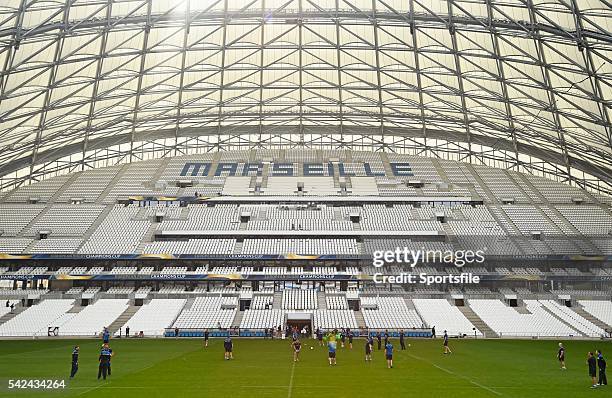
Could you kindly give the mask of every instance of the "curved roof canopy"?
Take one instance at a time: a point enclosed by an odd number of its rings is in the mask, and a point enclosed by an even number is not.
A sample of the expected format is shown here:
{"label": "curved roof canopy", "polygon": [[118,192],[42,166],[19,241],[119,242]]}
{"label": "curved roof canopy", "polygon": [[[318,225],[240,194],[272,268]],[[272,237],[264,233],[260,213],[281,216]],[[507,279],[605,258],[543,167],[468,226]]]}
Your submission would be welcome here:
{"label": "curved roof canopy", "polygon": [[0,7],[0,176],[15,174],[14,183],[45,174],[53,162],[61,159],[66,167],[96,161],[104,148],[106,158],[125,159],[145,150],[144,142],[165,157],[196,139],[213,146],[322,145],[345,147],[366,143],[387,150],[402,146],[422,149],[426,155],[441,149],[473,162],[487,158],[530,169],[534,158],[561,177],[578,182],[585,175],[599,181],[594,188],[612,189],[612,135],[611,116],[612,82],[612,6],[608,0],[74,0],[2,0]]}

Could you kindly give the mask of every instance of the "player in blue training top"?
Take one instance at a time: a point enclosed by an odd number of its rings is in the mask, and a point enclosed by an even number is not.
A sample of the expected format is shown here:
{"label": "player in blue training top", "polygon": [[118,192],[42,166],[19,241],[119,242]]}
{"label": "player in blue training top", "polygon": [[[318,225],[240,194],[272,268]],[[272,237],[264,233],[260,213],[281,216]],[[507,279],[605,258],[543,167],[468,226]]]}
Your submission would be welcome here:
{"label": "player in blue training top", "polygon": [[393,367],[393,346],[390,341],[387,341],[387,343],[385,346],[385,354],[387,362],[387,365],[389,369]]}
{"label": "player in blue training top", "polygon": [[336,353],[337,343],[335,339],[330,339],[330,341],[328,341],[328,356],[329,364],[330,366],[335,365],[336,365]]}
{"label": "player in blue training top", "polygon": [[104,327],[102,334],[103,343],[108,345],[110,337],[110,333],[107,327]]}
{"label": "player in blue training top", "polygon": [[109,370],[112,353],[112,350],[108,346],[108,344],[103,344],[99,357],[99,358],[98,381],[102,375],[104,380],[106,380],[107,374]]}

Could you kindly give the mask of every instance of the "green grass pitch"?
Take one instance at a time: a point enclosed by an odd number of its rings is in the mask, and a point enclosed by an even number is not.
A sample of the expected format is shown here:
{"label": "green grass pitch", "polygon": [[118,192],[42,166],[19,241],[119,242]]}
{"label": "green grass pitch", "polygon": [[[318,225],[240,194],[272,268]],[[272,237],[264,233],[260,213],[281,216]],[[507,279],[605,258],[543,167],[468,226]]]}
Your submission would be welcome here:
{"label": "green grass pitch", "polygon": [[[289,341],[234,339],[234,360],[224,362],[222,340],[212,340],[205,350],[201,339],[163,339],[123,340],[115,339],[110,342],[115,354],[112,363],[113,375],[106,381],[96,380],[99,340],[0,340],[0,397],[40,397],[44,396],[79,397],[268,397],[283,398],[318,397],[471,397],[563,397],[612,396],[608,386],[591,391],[585,362],[587,351],[599,348],[606,354],[612,353],[611,343],[596,341],[566,341],[568,371],[561,371],[556,360],[557,341],[505,340],[451,340],[453,355],[443,356],[441,340],[409,339],[411,346],[405,351],[399,351],[399,341],[391,340],[395,347],[394,369],[387,369],[383,351],[374,351],[374,360],[369,364],[364,362],[364,340],[356,339],[353,349],[338,348],[338,366],[328,366],[326,349],[313,340],[305,340],[300,362],[294,364]],[[67,379],[66,389],[61,390],[8,390],[8,379]],[[69,382],[71,348],[76,342],[81,346],[80,367],[75,379]]]}

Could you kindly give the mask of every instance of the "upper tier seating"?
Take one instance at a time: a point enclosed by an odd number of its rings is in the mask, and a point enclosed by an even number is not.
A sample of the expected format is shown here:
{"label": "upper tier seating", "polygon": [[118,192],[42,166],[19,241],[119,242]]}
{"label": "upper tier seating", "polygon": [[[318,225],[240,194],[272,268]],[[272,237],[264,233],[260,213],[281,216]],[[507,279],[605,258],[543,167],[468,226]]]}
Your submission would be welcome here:
{"label": "upper tier seating", "polygon": [[398,205],[391,208],[381,205],[371,205],[365,204],[363,208],[361,226],[362,230],[389,231],[439,231],[443,229],[442,225],[438,221],[432,220],[420,220],[415,218],[412,206]]}
{"label": "upper tier seating", "polygon": [[99,216],[105,208],[105,206],[97,205],[78,205],[56,204],[52,206],[33,223],[25,234],[28,236],[35,236],[41,231],[49,231],[51,238],[72,236],[75,237],[82,236],[89,228]]}
{"label": "upper tier seating", "polygon": [[76,178],[63,192],[57,200],[59,202],[66,202],[73,198],[81,198],[88,202],[95,202],[112,180],[120,169],[120,166],[112,166],[114,167],[103,168],[90,170],[79,174]]}
{"label": "upper tier seating", "polygon": [[31,296],[34,297],[42,296],[49,292],[48,290],[44,289],[0,289],[0,297],[7,297],[11,298],[13,297],[18,298],[16,297],[26,298]]}
{"label": "upper tier seating", "polygon": [[20,188],[13,191],[6,197],[6,202],[16,202],[25,203],[31,198],[38,198],[41,202],[45,203],[49,201],[74,174],[66,174],[47,179],[43,181],[20,187]]}
{"label": "upper tier seating", "polygon": [[595,235],[604,236],[609,234],[612,229],[612,215],[608,212],[600,207],[587,205],[573,206],[560,205],[562,206],[557,206],[557,210],[577,229],[584,235],[591,236]]}
{"label": "upper tier seating", "polygon": [[80,246],[82,242],[82,240],[78,238],[63,238],[59,239],[52,238],[48,239],[44,239],[36,241],[33,246],[28,252],[34,254],[38,253],[49,254],[53,253],[64,254],[72,254],[76,252]]}
{"label": "upper tier seating", "polygon": [[14,237],[18,235],[33,219],[39,215],[44,208],[42,205],[18,205],[0,204],[0,229],[2,238],[9,237]]}
{"label": "upper tier seating", "polygon": [[546,235],[558,235],[562,234],[561,230],[543,214],[540,210],[533,206],[523,205],[505,205],[501,207],[506,214],[521,233],[529,237],[533,231],[538,231]]}
{"label": "upper tier seating", "polygon": [[216,254],[220,255],[225,254],[232,254],[236,243],[236,239],[190,239],[186,241],[158,241],[147,244],[143,250],[143,253],[148,254],[160,254],[164,253],[173,254]]}
{"label": "upper tier seating", "polygon": [[[32,239],[18,238],[0,238],[0,253],[13,254],[20,254],[25,252],[25,250],[33,241]],[[4,227],[0,226],[0,230]]]}
{"label": "upper tier seating", "polygon": [[242,254],[287,254],[314,255],[337,254],[359,254],[358,246],[355,239],[260,239],[245,239],[242,248]]}
{"label": "upper tier seating", "polygon": [[237,230],[240,225],[240,214],[237,206],[233,205],[218,205],[213,207],[209,207],[200,205],[188,205],[188,218],[184,220],[168,220],[164,219],[160,224],[158,228],[160,230],[185,231],[188,230]]}
{"label": "upper tier seating", "polygon": [[117,205],[112,209],[108,215],[91,236],[83,245],[79,252],[82,254],[128,254],[135,253],[138,245],[151,225],[151,221],[139,220],[134,219],[140,208],[133,206],[125,206]]}

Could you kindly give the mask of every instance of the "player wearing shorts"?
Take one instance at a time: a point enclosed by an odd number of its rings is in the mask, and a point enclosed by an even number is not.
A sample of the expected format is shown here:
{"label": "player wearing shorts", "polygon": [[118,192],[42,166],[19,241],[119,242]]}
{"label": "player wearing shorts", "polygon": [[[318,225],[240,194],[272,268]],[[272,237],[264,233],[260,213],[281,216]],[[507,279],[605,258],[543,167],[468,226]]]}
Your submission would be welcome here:
{"label": "player wearing shorts", "polygon": [[387,365],[389,369],[393,367],[393,346],[389,340],[385,346],[385,354],[387,362]]}
{"label": "player wearing shorts", "polygon": [[373,340],[371,337],[370,337],[368,337],[366,341],[365,348],[365,361],[372,361]]}
{"label": "player wearing shorts", "polygon": [[231,338],[228,336],[224,341],[224,347],[225,353],[224,357],[226,361],[227,360],[233,359],[233,344]]}
{"label": "player wearing shorts", "polygon": [[209,337],[209,331],[207,328],[204,333],[204,347],[208,347]]}
{"label": "player wearing shorts", "polygon": [[353,336],[354,338],[353,332],[349,329],[347,329],[347,334],[349,342],[349,348],[352,349],[353,347]]}
{"label": "player wearing shorts", "polygon": [[317,328],[316,335],[319,342],[319,346],[323,346],[323,331],[322,333],[321,329]]}
{"label": "player wearing shorts", "polygon": [[559,362],[562,370],[566,370],[565,361],[565,349],[562,343],[560,343],[558,344],[559,348],[557,356]]}
{"label": "player wearing shorts", "polygon": [[452,351],[449,346],[449,343],[448,338],[449,340],[448,334],[446,330],[444,330],[443,342],[444,350],[444,354],[452,354]]}
{"label": "player wearing shorts", "polygon": [[328,342],[328,356],[329,364],[330,366],[334,365],[335,367],[336,363],[336,353],[337,343],[334,338]]}
{"label": "player wearing shorts", "polygon": [[294,362],[300,361],[299,360],[299,354],[301,350],[301,342],[298,340],[294,340],[292,343],[292,347],[294,352],[293,354]]}

